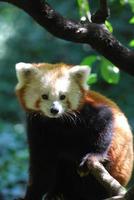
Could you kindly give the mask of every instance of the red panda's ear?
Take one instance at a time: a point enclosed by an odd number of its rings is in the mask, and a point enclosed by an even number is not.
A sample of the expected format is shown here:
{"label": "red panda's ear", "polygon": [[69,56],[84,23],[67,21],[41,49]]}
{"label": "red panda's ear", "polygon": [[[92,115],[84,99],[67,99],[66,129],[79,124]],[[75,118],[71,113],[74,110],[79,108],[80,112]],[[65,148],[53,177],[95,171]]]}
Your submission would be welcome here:
{"label": "red panda's ear", "polygon": [[26,81],[31,77],[38,73],[38,70],[36,66],[30,63],[29,63],[19,62],[21,63],[17,63],[15,66],[17,76],[18,80],[19,84],[18,82],[19,87],[25,84]]}
{"label": "red panda's ear", "polygon": [[22,76],[28,76],[32,74],[37,72],[37,66],[36,68],[33,64],[29,63],[19,62],[21,63],[17,63],[15,66],[17,75],[22,74],[24,75]]}
{"label": "red panda's ear", "polygon": [[70,68],[69,72],[70,76],[74,78],[75,79],[79,80],[83,85],[84,87],[86,84],[87,80],[90,73],[91,69],[89,66],[85,65],[81,66],[82,65],[75,65],[77,66],[72,66],[74,67]]}

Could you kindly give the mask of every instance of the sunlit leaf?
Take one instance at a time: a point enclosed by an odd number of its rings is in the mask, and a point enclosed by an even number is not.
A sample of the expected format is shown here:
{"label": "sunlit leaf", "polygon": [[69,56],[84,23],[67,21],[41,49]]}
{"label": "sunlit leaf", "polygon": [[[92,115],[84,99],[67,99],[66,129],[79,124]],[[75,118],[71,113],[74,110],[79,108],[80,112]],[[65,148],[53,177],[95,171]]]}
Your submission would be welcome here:
{"label": "sunlit leaf", "polygon": [[108,30],[112,33],[113,32],[113,28],[110,22],[106,20],[105,23],[106,26]]}
{"label": "sunlit leaf", "polygon": [[92,56],[85,57],[80,64],[83,65],[87,65],[92,66],[92,65],[95,61],[96,63],[97,57],[96,55],[90,55]]}
{"label": "sunlit leaf", "polygon": [[134,24],[134,17],[132,17],[129,21],[130,24]]}
{"label": "sunlit leaf", "polygon": [[131,8],[132,12],[134,12],[134,0],[120,0],[120,4],[122,5],[129,4]]}
{"label": "sunlit leaf", "polygon": [[126,0],[120,0],[120,4],[123,5],[126,3]]}
{"label": "sunlit leaf", "polygon": [[127,0],[132,10],[133,13],[134,11],[134,0]]}
{"label": "sunlit leaf", "polygon": [[131,47],[134,47],[134,40],[131,40],[129,43],[130,48]]}
{"label": "sunlit leaf", "polygon": [[101,74],[104,80],[110,84],[117,84],[119,82],[120,78],[120,73],[119,69],[110,62],[108,60],[104,59],[102,59],[101,64]]}
{"label": "sunlit leaf", "polygon": [[95,73],[93,73],[89,75],[88,82],[87,80],[88,85],[91,85],[96,83],[98,79],[97,78],[97,74]]}
{"label": "sunlit leaf", "polygon": [[79,12],[81,17],[86,16],[87,16],[90,11],[90,8],[88,0],[77,0],[78,5],[79,9]]}

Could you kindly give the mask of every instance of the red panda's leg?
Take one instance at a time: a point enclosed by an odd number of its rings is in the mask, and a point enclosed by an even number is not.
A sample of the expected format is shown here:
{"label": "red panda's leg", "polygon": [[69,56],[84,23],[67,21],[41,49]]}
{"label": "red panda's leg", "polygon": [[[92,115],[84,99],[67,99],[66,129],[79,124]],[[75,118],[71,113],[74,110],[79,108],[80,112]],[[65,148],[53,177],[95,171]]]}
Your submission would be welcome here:
{"label": "red panda's leg", "polygon": [[91,153],[87,154],[88,155],[84,156],[80,164],[78,169],[78,173],[81,177],[86,176],[90,173],[90,169],[94,168],[95,163],[98,162],[99,162],[106,166],[106,169],[109,164],[109,161],[105,155],[105,157],[101,155],[96,155],[98,154],[94,155],[96,154],[89,154]]}
{"label": "red panda's leg", "polygon": [[107,159],[107,153],[112,140],[113,134],[113,117],[112,112],[109,108],[105,106],[101,106],[95,107],[88,105],[87,109],[86,107],[88,113],[87,116],[87,121],[88,127],[87,132],[89,135],[89,151],[87,147],[86,153],[83,157],[81,161],[80,166],[81,170],[82,168],[84,169],[86,165],[86,162],[91,162],[91,165],[94,161],[105,162]]}
{"label": "red panda's leg", "polygon": [[49,173],[41,171],[40,173],[34,170],[34,171],[31,172],[33,173],[30,173],[29,183],[28,184],[24,200],[42,200],[44,194],[48,192],[48,185],[49,177]]}
{"label": "red panda's leg", "polygon": [[44,188],[40,189],[42,188],[40,188],[36,185],[32,186],[34,185],[30,186],[28,186],[27,189],[26,194],[24,200],[36,200],[34,199],[38,200],[42,199],[42,198],[44,194]]}
{"label": "red panda's leg", "polygon": [[99,182],[104,186],[109,193],[110,196],[114,196],[116,195],[120,196],[124,196],[125,192],[126,194],[126,189],[115,179],[110,174],[103,165],[103,164],[98,161],[100,160],[98,160],[94,157],[89,156],[89,158],[87,154],[86,161],[87,167],[91,174],[94,175],[94,176],[98,181]]}

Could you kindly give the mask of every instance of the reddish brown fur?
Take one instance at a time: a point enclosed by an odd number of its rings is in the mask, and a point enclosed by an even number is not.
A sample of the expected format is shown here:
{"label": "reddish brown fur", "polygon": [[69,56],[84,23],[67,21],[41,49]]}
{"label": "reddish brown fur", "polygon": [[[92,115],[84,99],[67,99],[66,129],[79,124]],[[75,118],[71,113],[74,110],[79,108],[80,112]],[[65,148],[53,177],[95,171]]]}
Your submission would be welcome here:
{"label": "reddish brown fur", "polygon": [[[127,119],[126,118],[117,105],[112,101],[102,95],[98,93],[93,91],[90,91],[85,93],[84,103],[89,103],[94,106],[105,105],[107,105],[112,111],[114,120],[113,135],[112,143],[111,144],[108,153],[109,158],[111,162],[109,171],[111,175],[123,185],[127,184],[131,176],[133,167],[133,139],[131,131],[129,127],[130,126],[125,125],[127,123]],[[119,125],[119,122],[121,116],[121,121]],[[125,126],[125,130],[124,127],[124,125]]]}
{"label": "reddish brown fur", "polygon": [[66,100],[67,106],[70,110],[71,108],[71,101],[70,103],[69,99]]}
{"label": "reddish brown fur", "polygon": [[[26,88],[27,90],[26,86],[24,87],[22,87],[22,88],[18,90],[17,88],[16,93],[16,94],[18,98],[19,102],[25,111],[31,112],[34,110],[27,108],[26,103],[24,98],[25,96]],[[38,100],[36,103],[36,107],[34,108],[37,108],[39,104]]]}
{"label": "reddish brown fur", "polygon": [[20,103],[24,110],[27,110],[26,104],[24,99],[26,87],[22,87],[21,89],[17,90],[16,89],[16,94],[18,98]]}
{"label": "reddish brown fur", "polygon": [[39,98],[35,103],[34,107],[38,110],[39,110],[40,106],[40,104],[41,100]]}

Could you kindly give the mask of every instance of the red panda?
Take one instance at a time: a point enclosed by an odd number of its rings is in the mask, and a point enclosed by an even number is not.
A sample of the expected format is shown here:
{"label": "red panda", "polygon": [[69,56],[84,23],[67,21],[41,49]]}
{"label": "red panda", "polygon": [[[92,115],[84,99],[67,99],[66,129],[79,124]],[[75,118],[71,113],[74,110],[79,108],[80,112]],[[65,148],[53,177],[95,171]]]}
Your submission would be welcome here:
{"label": "red panda", "polygon": [[89,89],[87,83],[87,78],[90,72],[90,68],[87,66],[75,66],[67,65],[63,63],[55,64],[42,63],[38,64],[22,63],[18,63],[16,66],[16,70],[18,81],[16,88],[16,93],[21,104],[27,114],[27,131],[30,157],[29,176],[29,183],[24,200],[40,200],[44,197],[47,200],[57,199],[72,200],[88,200],[89,198],[93,200],[99,200],[110,197],[110,195],[96,179],[89,173],[87,176],[81,177],[78,172],[79,166],[81,162],[86,155],[93,156],[101,162],[108,158],[108,170],[110,174],[124,186],[127,184],[131,176],[133,165],[133,140],[132,133],[127,120],[125,116],[118,106],[114,102],[102,95]]}

